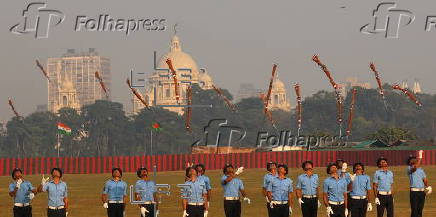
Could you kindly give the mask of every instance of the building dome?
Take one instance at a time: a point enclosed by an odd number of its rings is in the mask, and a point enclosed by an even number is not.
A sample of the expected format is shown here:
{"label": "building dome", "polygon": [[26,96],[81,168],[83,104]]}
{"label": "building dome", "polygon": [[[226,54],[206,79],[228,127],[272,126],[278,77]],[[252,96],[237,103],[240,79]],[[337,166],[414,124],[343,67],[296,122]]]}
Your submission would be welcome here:
{"label": "building dome", "polygon": [[162,56],[159,61],[158,66],[160,68],[168,69],[169,68],[166,62],[167,59],[171,59],[173,66],[176,70],[179,69],[191,69],[192,71],[192,79],[197,79],[198,77],[198,68],[197,64],[192,57],[188,54],[182,51],[181,45],[178,37],[177,36],[173,36],[171,43],[170,51]]}
{"label": "building dome", "polygon": [[271,87],[275,90],[284,90],[286,89],[284,83],[280,80],[277,78],[275,78],[273,83],[273,87]]}

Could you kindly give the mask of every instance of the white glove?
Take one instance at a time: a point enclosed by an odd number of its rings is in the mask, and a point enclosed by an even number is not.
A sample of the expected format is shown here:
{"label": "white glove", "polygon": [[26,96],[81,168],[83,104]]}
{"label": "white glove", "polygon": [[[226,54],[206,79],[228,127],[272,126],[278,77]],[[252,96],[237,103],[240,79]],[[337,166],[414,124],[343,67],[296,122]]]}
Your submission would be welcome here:
{"label": "white glove", "polygon": [[321,203],[318,199],[318,208],[320,208],[322,204]]}
{"label": "white glove", "polygon": [[418,158],[422,159],[423,157],[423,152],[425,151],[421,150],[419,151],[418,152]]}
{"label": "white glove", "polygon": [[274,201],[271,201],[270,204],[270,208],[274,208],[274,205],[278,204]]}
{"label": "white glove", "polygon": [[239,167],[235,173],[235,175],[239,175],[243,172],[244,168],[245,167]]}
{"label": "white glove", "polygon": [[141,216],[145,217],[147,212],[148,214],[149,212],[145,207],[141,207],[140,210]]}
{"label": "white glove", "polygon": [[375,204],[377,205],[381,205],[379,198],[375,198]]}
{"label": "white glove", "polygon": [[205,210],[204,215],[204,217],[207,217],[208,215],[208,210]]}
{"label": "white glove", "polygon": [[156,211],[156,216],[159,216],[159,210]]}
{"label": "white glove", "polygon": [[245,197],[244,196],[243,201],[245,201],[249,204],[251,204],[251,200],[247,197]]}
{"label": "white glove", "polygon": [[345,216],[347,217],[348,215],[348,210],[349,209],[345,208]]}
{"label": "white glove", "polygon": [[345,173],[347,169],[347,163],[344,162],[342,165],[342,172]]}
{"label": "white glove", "polygon": [[68,212],[66,212],[66,216],[68,216]]}
{"label": "white glove", "polygon": [[424,189],[427,190],[426,194],[428,195],[432,193],[432,188],[433,187],[429,186],[426,188]]}
{"label": "white glove", "polygon": [[35,196],[36,195],[32,192],[30,193],[29,194],[29,199],[32,200]]}
{"label": "white glove", "polygon": [[304,202],[303,202],[302,198],[298,198],[298,201],[300,208],[301,206]]}
{"label": "white glove", "polygon": [[372,205],[373,204],[369,203],[368,202],[367,211],[371,212],[373,209]]}
{"label": "white glove", "polygon": [[332,208],[329,206],[326,208],[327,216],[329,217],[331,217],[329,216],[334,214]]}
{"label": "white glove", "polygon": [[41,184],[42,185],[44,186],[49,180],[49,177],[45,178],[43,174],[43,176]]}
{"label": "white glove", "polygon": [[356,175],[357,174],[350,174],[351,181],[354,182]]}
{"label": "white glove", "polygon": [[268,204],[269,202],[270,204],[269,198],[268,200],[268,196],[265,196],[265,198]]}
{"label": "white glove", "polygon": [[108,203],[106,201],[103,205],[103,208],[108,209]]}
{"label": "white glove", "polygon": [[289,216],[291,216],[293,211],[292,212],[292,208],[290,206],[289,209]]}
{"label": "white glove", "polygon": [[183,217],[185,217],[189,216],[189,215],[185,209],[183,212]]}
{"label": "white glove", "polygon": [[22,179],[18,179],[16,185],[16,186],[19,190],[22,183],[23,183]]}

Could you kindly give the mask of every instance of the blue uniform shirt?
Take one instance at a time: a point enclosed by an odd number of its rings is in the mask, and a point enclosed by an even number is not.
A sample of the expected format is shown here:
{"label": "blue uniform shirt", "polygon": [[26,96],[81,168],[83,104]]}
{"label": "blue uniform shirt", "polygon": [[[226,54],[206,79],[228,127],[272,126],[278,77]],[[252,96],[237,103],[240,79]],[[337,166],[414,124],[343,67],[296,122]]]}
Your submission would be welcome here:
{"label": "blue uniform shirt", "polygon": [[417,168],[415,172],[411,173],[411,168],[410,165],[407,169],[407,173],[409,177],[410,185],[411,188],[425,188],[425,185],[423,179],[426,178],[426,175],[423,169],[421,168]]}
{"label": "blue uniform shirt", "polygon": [[224,185],[224,180],[228,179],[227,178],[227,176],[225,174],[221,179],[221,183],[223,187],[224,195],[224,197],[239,197],[239,194],[240,190],[244,190],[243,182],[239,179],[238,178],[234,178],[229,182],[225,184]]}
{"label": "blue uniform shirt", "polygon": [[348,186],[346,179],[344,178],[335,179],[334,177],[330,177],[324,180],[323,188],[323,192],[328,194],[328,197],[329,201],[337,202],[341,202],[344,201],[344,194],[347,190],[347,184]]}
{"label": "blue uniform shirt", "polygon": [[190,197],[186,200],[188,200],[188,203],[205,203],[203,195],[207,193],[206,189],[205,184],[202,180],[196,179],[195,183],[189,180],[184,183],[191,186],[188,190],[187,192],[183,193],[184,198],[185,197]]}
{"label": "blue uniform shirt", "polygon": [[297,189],[301,189],[303,195],[316,195],[317,193],[317,189],[319,185],[319,178],[317,174],[313,174],[313,175],[309,177],[307,174],[301,174],[298,178],[298,179],[296,187]]}
{"label": "blue uniform shirt", "polygon": [[277,177],[277,174],[274,174],[274,175],[270,173],[269,173],[265,175],[263,181],[263,188],[265,188],[266,189],[271,181],[272,181],[273,178]]}
{"label": "blue uniform shirt", "polygon": [[394,181],[392,172],[388,170],[386,172],[382,170],[377,170],[374,175],[373,182],[377,184],[377,191],[382,191],[387,192],[391,191],[391,187]]}
{"label": "blue uniform shirt", "polygon": [[154,201],[154,194],[156,191],[157,190],[154,181],[150,181],[138,180],[135,185],[135,193],[137,193],[140,195],[141,199],[141,201]]}
{"label": "blue uniform shirt", "polygon": [[67,185],[65,182],[61,181],[57,184],[54,183],[54,181],[50,181],[44,185],[42,190],[45,192],[48,191],[48,206],[58,207],[60,206],[64,206],[65,204],[63,200],[65,197],[66,199],[68,195],[67,192]]}
{"label": "blue uniform shirt", "polygon": [[288,201],[288,197],[289,193],[293,192],[293,181],[287,177],[283,179],[278,178],[280,177],[276,177],[271,180],[271,181],[268,186],[267,189],[268,192],[272,192],[272,200],[275,201]]}
{"label": "blue uniform shirt", "polygon": [[364,175],[356,175],[354,180],[352,184],[352,191],[350,192],[350,196],[366,196],[368,191],[372,189],[371,186],[370,178],[368,175],[362,174]]}
{"label": "blue uniform shirt", "polygon": [[205,185],[207,191],[212,189],[209,177],[204,175],[200,175],[202,176],[199,176],[196,178],[204,182],[205,184]]}
{"label": "blue uniform shirt", "polygon": [[[29,194],[35,189],[29,181],[23,181],[20,186],[20,189],[17,190],[14,200],[14,203],[30,203],[30,201]],[[14,182],[9,185],[9,192],[13,192],[14,191],[16,186],[16,182]]]}
{"label": "blue uniform shirt", "polygon": [[102,194],[107,194],[108,196],[108,200],[115,201],[123,201],[124,196],[128,195],[127,194],[127,186],[126,182],[122,181],[123,180],[115,181],[111,179],[106,182],[104,187],[103,190]]}

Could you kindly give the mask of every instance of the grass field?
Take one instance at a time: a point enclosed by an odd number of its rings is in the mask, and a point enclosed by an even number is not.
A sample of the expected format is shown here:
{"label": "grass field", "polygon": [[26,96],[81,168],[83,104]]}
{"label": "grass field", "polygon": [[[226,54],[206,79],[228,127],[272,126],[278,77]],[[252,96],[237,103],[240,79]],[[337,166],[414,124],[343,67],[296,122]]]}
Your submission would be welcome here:
{"label": "grass field", "polygon": [[[100,196],[103,184],[106,180],[110,178],[110,174],[86,175],[75,175],[65,174],[64,179],[68,185],[70,202],[69,217],[101,217],[106,216],[105,211],[100,200]],[[266,217],[265,201],[261,193],[261,188],[262,180],[265,170],[261,169],[251,169],[244,172],[241,176],[245,186],[248,196],[252,202],[250,206],[243,202],[242,216],[258,217],[256,216]],[[157,183],[171,184],[171,196],[162,196],[163,200],[160,206],[161,217],[175,217],[182,216],[181,203],[179,199],[179,190],[176,185],[184,182],[184,173],[180,171],[178,172],[166,172],[158,173]],[[400,217],[410,216],[408,184],[408,179],[405,173],[405,167],[392,167],[395,177],[394,191],[395,205],[395,216]],[[218,181],[222,175],[222,171],[217,170],[213,171],[205,171],[212,181],[213,189],[209,217],[219,217],[224,216],[222,196],[222,189]],[[8,194],[8,186],[11,181],[11,177],[0,177],[0,217],[5,217],[12,216],[12,201]],[[40,217],[46,216],[47,197],[45,192],[36,196],[32,203],[33,205],[33,216]],[[435,199],[433,194],[427,197],[426,203],[423,216],[427,216],[436,215]],[[133,205],[128,205],[126,209],[126,217],[139,216],[139,212],[137,206]],[[436,166],[424,167],[431,184],[436,177]],[[125,173],[123,179],[130,185],[135,183],[137,179],[136,174],[130,173]],[[294,181],[294,187],[297,176],[301,173],[301,169],[291,169],[289,175]],[[24,177],[29,180],[36,186],[40,181],[42,176],[38,175]],[[319,174],[322,182],[326,176],[325,168],[316,168],[315,172]],[[302,216],[296,202],[293,208],[294,212],[293,216]],[[367,173],[372,177],[376,168],[367,168]],[[325,216],[325,208],[321,207],[319,211],[319,216]],[[375,211],[369,212],[368,217],[376,216]]]}

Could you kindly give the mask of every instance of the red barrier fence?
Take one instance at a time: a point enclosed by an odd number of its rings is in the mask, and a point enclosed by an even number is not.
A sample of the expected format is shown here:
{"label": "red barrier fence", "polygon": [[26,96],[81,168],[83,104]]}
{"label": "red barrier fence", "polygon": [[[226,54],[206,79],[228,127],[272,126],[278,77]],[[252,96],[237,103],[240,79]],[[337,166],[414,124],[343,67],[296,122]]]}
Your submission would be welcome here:
{"label": "red barrier fence", "polygon": [[[22,169],[25,174],[36,174],[49,173],[50,169],[54,167],[59,167],[63,169],[65,173],[78,174],[103,173],[109,173],[113,167],[119,167],[125,172],[135,172],[137,168],[144,166],[151,169],[154,161],[157,166],[157,171],[172,171],[183,170],[187,162],[198,163],[203,163],[208,170],[221,169],[226,163],[230,163],[236,166],[243,166],[246,168],[264,168],[267,161],[273,161],[286,164],[290,167],[300,167],[302,161],[307,160],[312,160],[316,167],[323,167],[339,158],[341,158],[350,163],[361,162],[366,165],[375,166],[376,161],[381,155],[388,159],[391,166],[405,165],[405,162],[408,156],[416,154],[416,151],[393,150],[391,151],[303,151],[269,152],[238,153],[224,154],[189,154],[167,155],[145,156],[125,156],[103,157],[62,157],[58,158],[54,157],[28,158],[6,158],[0,159],[0,176],[10,175],[12,169],[18,167]],[[436,150],[425,150],[422,165],[436,164]]]}

